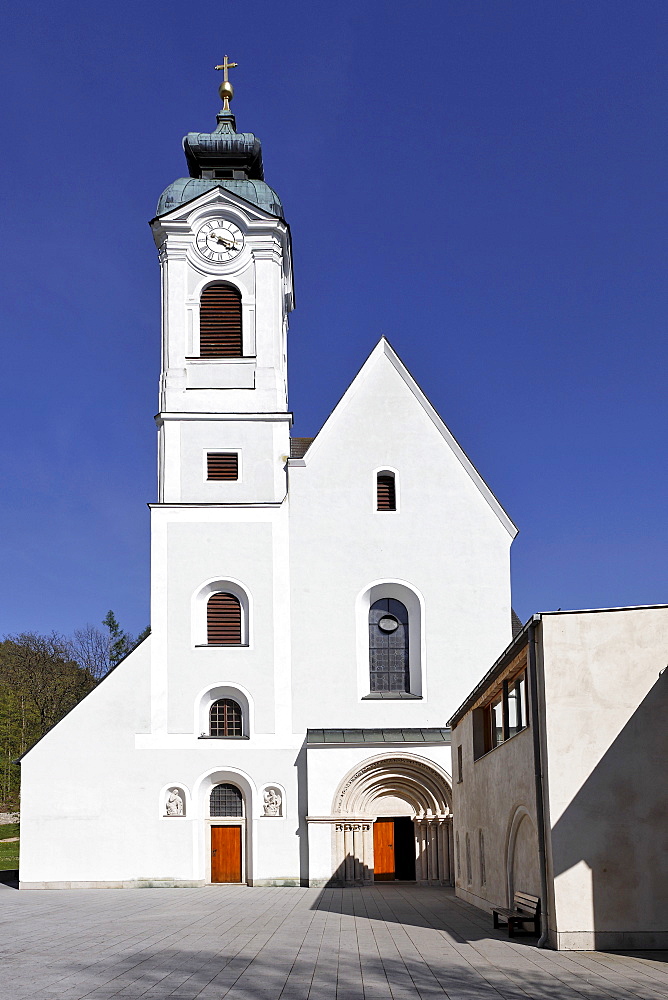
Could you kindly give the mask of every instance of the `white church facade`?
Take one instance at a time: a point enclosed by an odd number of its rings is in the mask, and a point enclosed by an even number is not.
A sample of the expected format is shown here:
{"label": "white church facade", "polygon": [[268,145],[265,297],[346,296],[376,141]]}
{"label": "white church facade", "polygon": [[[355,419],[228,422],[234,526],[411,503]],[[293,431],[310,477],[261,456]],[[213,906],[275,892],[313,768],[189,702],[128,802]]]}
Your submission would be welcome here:
{"label": "white church facade", "polygon": [[21,888],[168,885],[244,882],[250,885],[344,885],[396,879],[447,885],[453,881],[452,768],[448,719],[511,639],[509,549],[517,530],[387,341],[381,339],[315,439],[291,439],[287,389],[287,331],[293,296],[290,232],[277,195],[264,181],[260,142],[250,133],[238,133],[223,84],[224,105],[213,133],[190,133],[183,142],[190,173],[164,191],[152,226],[162,274],[162,356],[158,426],[158,499],[151,507],[151,635],[22,759]]}

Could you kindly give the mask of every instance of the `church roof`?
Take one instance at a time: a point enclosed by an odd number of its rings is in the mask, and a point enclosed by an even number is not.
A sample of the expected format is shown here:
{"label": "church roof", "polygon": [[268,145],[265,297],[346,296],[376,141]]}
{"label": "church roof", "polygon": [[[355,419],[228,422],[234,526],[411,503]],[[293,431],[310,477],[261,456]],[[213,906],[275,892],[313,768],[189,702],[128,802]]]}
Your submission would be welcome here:
{"label": "church roof", "polygon": [[447,728],[401,728],[363,729],[307,729],[307,745],[371,744],[424,743],[442,743],[451,744],[451,730]]}
{"label": "church roof", "polygon": [[292,437],[290,440],[290,459],[303,458],[314,439],[313,437]]}
{"label": "church roof", "polygon": [[277,193],[262,180],[240,179],[195,178],[188,177],[175,180],[161,194],[155,215],[160,216],[178,207],[208,191],[219,187],[228,190],[254,205],[278,217],[283,218],[283,209]]}

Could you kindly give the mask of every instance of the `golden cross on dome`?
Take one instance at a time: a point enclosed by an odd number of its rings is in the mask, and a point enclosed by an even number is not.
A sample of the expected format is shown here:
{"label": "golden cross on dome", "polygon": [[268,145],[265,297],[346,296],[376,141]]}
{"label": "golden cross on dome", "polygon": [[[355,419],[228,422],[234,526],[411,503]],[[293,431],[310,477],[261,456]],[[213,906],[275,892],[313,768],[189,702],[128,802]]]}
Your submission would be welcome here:
{"label": "golden cross on dome", "polygon": [[229,101],[234,97],[234,90],[232,85],[229,81],[228,74],[229,69],[237,67],[238,63],[234,62],[230,62],[227,55],[225,55],[223,63],[214,67],[215,71],[223,70],[224,74],[223,81],[219,88],[219,92],[220,96],[223,101],[223,111],[229,111]]}

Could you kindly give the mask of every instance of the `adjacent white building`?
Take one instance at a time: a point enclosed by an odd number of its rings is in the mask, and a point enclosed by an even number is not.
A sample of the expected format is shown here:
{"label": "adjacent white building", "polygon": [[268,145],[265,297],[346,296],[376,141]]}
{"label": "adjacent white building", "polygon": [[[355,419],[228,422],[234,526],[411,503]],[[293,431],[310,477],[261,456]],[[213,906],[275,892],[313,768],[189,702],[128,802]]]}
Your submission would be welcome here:
{"label": "adjacent white building", "polygon": [[455,764],[454,803],[455,877],[457,895],[482,908],[512,905],[516,890],[531,894],[541,899],[544,940],[559,950],[624,949],[665,949],[668,945],[668,816],[666,806],[666,762],[668,755],[668,606],[543,613],[532,618],[450,719]]}
{"label": "adjacent white building", "polygon": [[264,181],[260,144],[253,134],[239,133],[226,103],[213,133],[190,133],[183,142],[190,173],[164,191],[152,226],[162,273],[162,363],[158,425],[158,501],[152,505],[151,635],[23,759],[21,887],[200,885],[212,881],[242,881],[251,884],[345,884],[396,878],[449,884],[453,865],[450,732],[443,723],[511,638],[509,547],[517,530],[386,340],[380,341],[315,439],[291,439],[287,391],[287,331],[293,296],[290,232],[277,195]]}

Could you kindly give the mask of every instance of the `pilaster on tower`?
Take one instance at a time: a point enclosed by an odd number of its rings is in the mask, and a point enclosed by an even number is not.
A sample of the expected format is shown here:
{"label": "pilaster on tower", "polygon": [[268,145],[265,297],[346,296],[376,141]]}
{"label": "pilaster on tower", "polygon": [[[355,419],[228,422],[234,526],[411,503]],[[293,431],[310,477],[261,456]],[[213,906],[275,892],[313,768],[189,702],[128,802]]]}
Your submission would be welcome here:
{"label": "pilaster on tower", "polygon": [[[159,501],[169,503],[197,503],[266,502],[285,495],[285,457],[289,452],[289,416],[287,396],[287,344],[288,314],[294,306],[290,236],[278,195],[265,183],[260,140],[251,133],[237,133],[235,115],[228,109],[233,90],[226,79],[220,89],[225,102],[212,133],[188,133],[183,141],[189,176],[175,180],[162,194],[151,227],[158,248],[162,279],[162,353],[159,408]],[[208,454],[237,454],[238,479],[212,480],[207,473]]]}

